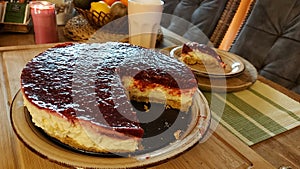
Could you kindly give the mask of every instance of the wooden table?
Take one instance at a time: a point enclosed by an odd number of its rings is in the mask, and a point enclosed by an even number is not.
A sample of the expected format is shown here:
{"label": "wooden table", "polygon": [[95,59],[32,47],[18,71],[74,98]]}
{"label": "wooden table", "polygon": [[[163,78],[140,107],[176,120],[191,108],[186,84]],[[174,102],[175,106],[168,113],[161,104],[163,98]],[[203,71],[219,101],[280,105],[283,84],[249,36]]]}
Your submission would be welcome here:
{"label": "wooden table", "polygon": [[[34,36],[34,32],[32,28],[28,33],[23,33],[5,32],[0,32],[0,47],[16,46],[23,45],[34,45],[35,43]],[[64,26],[58,26],[58,32],[59,42],[60,42],[70,41],[71,40],[65,37],[63,32]]]}
{"label": "wooden table", "polygon": [[[300,140],[299,127],[257,144],[251,147],[246,145],[222,126],[218,125],[217,129],[207,141],[201,144],[198,144],[190,150],[176,158],[172,159],[165,163],[152,167],[155,168],[178,168],[182,169],[201,168],[224,168],[232,169],[253,167],[256,168],[277,168],[283,165],[293,166],[294,168],[300,167],[299,158],[299,143],[295,140]],[[33,169],[46,168],[56,169],[65,167],[43,158],[31,151],[20,142],[14,133],[10,123],[10,106],[14,96],[20,88],[19,79],[22,68],[33,56],[54,44],[46,44],[44,45],[32,45],[22,46],[0,47],[0,97],[3,98],[0,103],[0,121],[2,125],[0,129],[0,150],[2,153],[0,157],[0,164],[1,168],[29,168]],[[299,95],[294,94],[279,86],[275,85],[277,89],[290,95],[295,99],[300,99]],[[165,39],[163,45],[168,46],[172,45],[172,39]],[[272,83],[262,78],[261,80],[267,83]]]}

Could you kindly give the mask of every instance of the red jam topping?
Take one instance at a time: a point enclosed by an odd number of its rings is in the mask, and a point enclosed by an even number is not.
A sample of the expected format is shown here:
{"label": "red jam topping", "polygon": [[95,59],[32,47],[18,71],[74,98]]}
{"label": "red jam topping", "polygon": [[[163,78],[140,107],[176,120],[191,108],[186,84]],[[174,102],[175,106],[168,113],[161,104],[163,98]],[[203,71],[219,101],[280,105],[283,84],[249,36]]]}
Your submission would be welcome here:
{"label": "red jam topping", "polygon": [[200,44],[196,42],[188,42],[184,44],[182,48],[182,53],[184,54],[188,54],[189,52],[198,51],[202,53],[204,53],[215,58],[219,63],[221,66],[221,67],[225,68],[226,66],[227,65],[223,62],[221,57],[210,47],[204,44]]}
{"label": "red jam topping", "polygon": [[166,85],[172,88],[186,88],[197,87],[196,81],[193,75],[188,68],[178,61],[153,50],[146,49],[124,43],[109,42],[104,44],[67,44],[48,49],[31,60],[24,68],[21,75],[21,84],[27,98],[34,104],[40,107],[54,112],[73,121],[80,119],[89,121],[97,125],[115,130],[125,134],[142,137],[144,132],[140,126],[137,117],[127,96],[121,81],[121,76],[128,75],[140,80],[148,82]]}

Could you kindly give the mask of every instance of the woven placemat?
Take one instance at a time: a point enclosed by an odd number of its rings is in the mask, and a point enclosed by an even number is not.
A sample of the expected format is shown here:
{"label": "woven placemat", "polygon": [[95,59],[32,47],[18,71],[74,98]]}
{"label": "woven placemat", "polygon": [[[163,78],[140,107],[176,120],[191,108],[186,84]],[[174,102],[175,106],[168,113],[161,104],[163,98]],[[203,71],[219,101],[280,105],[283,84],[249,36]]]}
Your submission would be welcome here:
{"label": "woven placemat", "polygon": [[[212,111],[215,118],[220,119],[220,123],[249,146],[275,136],[281,133],[294,128],[300,125],[300,103],[294,100],[282,93],[257,79],[257,81],[249,88],[242,91],[224,94],[205,92],[203,93],[209,102]],[[224,110],[219,108],[225,104]],[[221,117],[217,116],[221,115]]]}

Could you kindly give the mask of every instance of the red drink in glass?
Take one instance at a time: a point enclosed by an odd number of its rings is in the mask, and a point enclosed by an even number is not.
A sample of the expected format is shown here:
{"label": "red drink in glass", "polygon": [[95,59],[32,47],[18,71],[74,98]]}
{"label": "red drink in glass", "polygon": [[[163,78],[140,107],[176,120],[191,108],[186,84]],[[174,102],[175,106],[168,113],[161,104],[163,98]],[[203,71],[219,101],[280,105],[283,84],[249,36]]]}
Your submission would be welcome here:
{"label": "red drink in glass", "polygon": [[31,15],[33,20],[34,31],[35,35],[35,43],[38,44],[49,43],[53,43],[58,42],[58,36],[56,19],[55,4],[45,1],[31,1],[30,4]]}

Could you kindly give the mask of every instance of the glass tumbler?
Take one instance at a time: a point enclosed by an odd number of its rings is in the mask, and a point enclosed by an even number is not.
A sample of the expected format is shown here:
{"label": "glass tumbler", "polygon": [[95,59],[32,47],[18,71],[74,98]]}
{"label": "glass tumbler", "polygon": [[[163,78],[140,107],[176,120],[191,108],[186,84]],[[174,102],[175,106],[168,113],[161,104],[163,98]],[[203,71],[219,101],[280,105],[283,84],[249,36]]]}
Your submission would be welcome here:
{"label": "glass tumbler", "polygon": [[55,4],[45,1],[31,1],[29,5],[30,5],[31,17],[32,15],[34,29],[35,41],[36,44],[53,43],[58,42],[58,35],[56,19]]}

